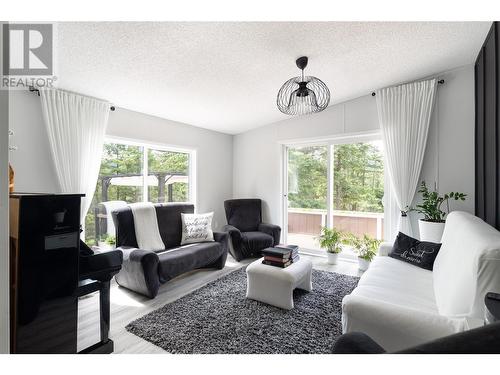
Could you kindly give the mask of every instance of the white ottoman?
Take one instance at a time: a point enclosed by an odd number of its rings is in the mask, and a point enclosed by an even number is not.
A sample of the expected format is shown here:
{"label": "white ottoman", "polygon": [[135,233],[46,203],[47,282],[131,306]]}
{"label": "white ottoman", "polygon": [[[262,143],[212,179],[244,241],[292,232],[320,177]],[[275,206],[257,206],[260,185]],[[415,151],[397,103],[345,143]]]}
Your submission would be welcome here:
{"label": "white ottoman", "polygon": [[312,266],[312,262],[307,259],[301,259],[296,263],[294,263],[286,268],[281,268],[262,264],[263,257],[248,265],[246,270],[247,276],[247,288],[246,297],[281,308],[288,310],[294,308],[293,297],[293,289],[298,288],[308,291],[312,290],[311,276]]}

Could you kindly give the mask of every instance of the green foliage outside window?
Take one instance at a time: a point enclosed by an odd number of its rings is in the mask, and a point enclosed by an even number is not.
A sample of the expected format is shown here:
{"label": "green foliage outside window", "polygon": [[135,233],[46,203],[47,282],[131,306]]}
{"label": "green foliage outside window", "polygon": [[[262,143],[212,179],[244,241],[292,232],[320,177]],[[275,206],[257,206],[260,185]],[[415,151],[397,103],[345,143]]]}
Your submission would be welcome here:
{"label": "green foliage outside window", "polygon": [[[86,217],[85,223],[86,241],[89,245],[93,245],[98,240],[105,240],[105,235],[97,240],[95,231],[95,206],[104,201],[122,200],[131,203],[143,201],[143,147],[137,146],[113,143],[106,143],[104,146],[98,180],[91,207]],[[148,175],[170,179],[172,175],[186,178],[189,174],[189,154],[185,153],[148,149]],[[173,201],[180,202],[189,200],[189,193],[188,182],[175,182],[171,184],[171,195],[168,194],[168,181],[164,189],[162,201]],[[137,186],[128,186],[109,184],[107,189],[103,189],[103,182],[107,183],[105,177],[113,177],[128,176],[137,180]],[[148,185],[148,201],[159,202],[159,186]]]}
{"label": "green foliage outside window", "polygon": [[327,147],[323,146],[313,147],[290,148],[288,153],[289,159],[289,187],[288,198],[290,207],[295,208],[320,209],[326,209],[327,189]]}
{"label": "green foliage outside window", "polygon": [[[355,144],[334,145],[333,172],[333,205],[335,210],[370,212],[383,212],[382,199],[384,192],[384,179],[383,156],[379,148],[371,143],[355,143]],[[327,209],[327,146],[312,146],[312,147],[289,148],[289,190],[288,197],[291,208],[316,209]]]}

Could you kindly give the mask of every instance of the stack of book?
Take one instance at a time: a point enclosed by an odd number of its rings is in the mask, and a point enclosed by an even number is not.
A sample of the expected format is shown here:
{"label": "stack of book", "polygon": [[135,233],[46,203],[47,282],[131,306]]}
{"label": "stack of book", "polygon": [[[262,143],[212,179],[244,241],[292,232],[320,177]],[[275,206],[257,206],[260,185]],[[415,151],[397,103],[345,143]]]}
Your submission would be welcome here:
{"label": "stack of book", "polygon": [[285,268],[298,261],[299,257],[298,253],[299,247],[295,245],[279,245],[272,248],[263,249],[262,252],[264,259],[261,263],[268,265],[283,268]]}

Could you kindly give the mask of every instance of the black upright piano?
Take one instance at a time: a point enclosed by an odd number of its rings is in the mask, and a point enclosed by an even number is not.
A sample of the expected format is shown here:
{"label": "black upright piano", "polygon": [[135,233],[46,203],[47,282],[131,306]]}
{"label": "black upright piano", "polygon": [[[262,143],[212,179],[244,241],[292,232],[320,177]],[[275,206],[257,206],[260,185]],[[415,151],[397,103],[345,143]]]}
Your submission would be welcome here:
{"label": "black upright piano", "polygon": [[77,294],[79,270],[80,204],[82,195],[74,194],[10,194],[10,265],[11,353],[77,353],[77,344],[78,298]]}
{"label": "black upright piano", "polygon": [[113,341],[109,338],[110,318],[110,281],[121,269],[123,257],[121,250],[110,251],[103,253],[94,253],[80,238],[80,203],[82,194],[18,194],[10,194],[10,288],[11,338],[10,343],[11,353],[66,353],[77,354],[78,298],[99,291],[100,329],[100,340],[93,345],[80,351],[83,354],[112,353],[114,346]]}

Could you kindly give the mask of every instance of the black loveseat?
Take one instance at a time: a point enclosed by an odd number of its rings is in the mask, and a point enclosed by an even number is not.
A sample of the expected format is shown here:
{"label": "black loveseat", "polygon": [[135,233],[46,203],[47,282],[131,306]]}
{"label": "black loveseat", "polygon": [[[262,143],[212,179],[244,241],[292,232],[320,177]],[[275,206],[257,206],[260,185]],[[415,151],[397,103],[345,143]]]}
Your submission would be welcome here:
{"label": "black loveseat", "polygon": [[266,248],[278,245],[280,240],[281,228],[276,225],[262,223],[261,199],[233,199],[224,201],[225,212],[228,224],[222,229],[229,234],[229,251],[235,260],[239,261],[246,258],[257,257],[261,257],[261,251]]}
{"label": "black loveseat", "polygon": [[220,232],[214,232],[214,242],[205,242],[181,246],[182,226],[181,213],[194,213],[194,206],[190,204],[166,203],[168,204],[155,204],[156,212],[160,234],[166,249],[161,251],[155,252],[147,250],[138,249],[135,231],[133,214],[129,206],[118,209],[112,212],[113,219],[116,229],[116,245],[123,253],[123,263],[122,270],[115,277],[118,284],[129,289],[151,298],[156,297],[160,285],[179,275],[192,270],[204,268],[211,268],[222,269],[226,261],[228,249],[228,234]]}

